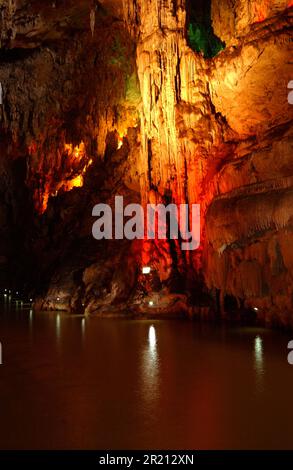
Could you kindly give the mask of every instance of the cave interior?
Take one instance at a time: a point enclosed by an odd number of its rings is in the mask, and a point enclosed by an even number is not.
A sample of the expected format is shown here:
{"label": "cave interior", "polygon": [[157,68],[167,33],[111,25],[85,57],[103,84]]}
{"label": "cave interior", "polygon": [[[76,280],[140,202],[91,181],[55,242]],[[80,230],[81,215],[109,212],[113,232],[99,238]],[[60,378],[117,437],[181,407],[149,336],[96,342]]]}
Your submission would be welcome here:
{"label": "cave interior", "polygon": [[[290,103],[290,82],[292,78],[292,40],[293,2],[286,0],[62,0],[43,2],[39,0],[2,0],[0,7],[0,288],[25,301],[32,299],[35,310],[101,315],[152,316],[156,317],[185,316],[192,318],[219,318],[293,327],[293,258],[292,241],[293,217],[292,98]],[[178,239],[93,239],[93,207],[100,202],[114,207],[116,195],[123,196],[125,204],[200,204],[200,246],[195,250],[183,251]]]}

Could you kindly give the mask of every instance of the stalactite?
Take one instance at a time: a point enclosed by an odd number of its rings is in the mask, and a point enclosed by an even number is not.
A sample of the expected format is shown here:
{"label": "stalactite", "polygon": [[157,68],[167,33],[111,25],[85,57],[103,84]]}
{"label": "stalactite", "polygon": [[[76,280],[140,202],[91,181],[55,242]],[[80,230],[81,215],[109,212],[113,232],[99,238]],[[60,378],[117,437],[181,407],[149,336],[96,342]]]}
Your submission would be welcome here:
{"label": "stalactite", "polygon": [[[3,61],[0,65],[0,82],[5,93],[0,115],[3,134],[1,151],[7,162],[26,158],[26,190],[42,217],[32,214],[36,221],[52,227],[54,216],[61,221],[60,234],[70,227],[70,235],[78,240],[83,218],[75,224],[70,215],[76,200],[82,205],[93,196],[108,201],[118,189],[138,202],[157,204],[178,203],[201,204],[201,247],[194,252],[183,253],[178,241],[157,239],[127,246],[127,257],[117,249],[114,274],[105,250],[100,263],[87,268],[95,281],[87,280],[86,294],[81,293],[83,286],[74,296],[74,306],[85,295],[86,308],[89,313],[102,304],[107,307],[126,288],[124,277],[120,272],[120,264],[128,266],[135,301],[142,306],[149,291],[171,299],[174,290],[193,299],[209,288],[210,292],[219,291],[223,311],[226,295],[232,295],[248,306],[255,302],[262,306],[281,304],[289,309],[292,257],[290,253],[290,235],[292,228],[292,159],[290,123],[292,119],[290,53],[292,12],[289,0],[235,0],[196,2],[201,20],[189,14],[192,6],[189,0],[116,0],[56,2],[56,6],[39,2],[14,2],[6,0],[1,11],[1,38]],[[94,295],[95,285],[106,277],[108,294]],[[152,267],[149,279],[135,274],[140,264]],[[93,261],[90,257],[77,267],[80,272]],[[76,290],[75,280],[71,279],[70,288],[67,298]],[[190,38],[190,24],[194,25],[195,37]],[[82,237],[90,236],[88,228],[83,227]],[[44,305],[54,307],[50,299]]]}
{"label": "stalactite", "polygon": [[[248,297],[263,292],[260,270],[250,285],[249,272],[243,264],[242,284],[236,282],[235,275],[237,263],[230,253],[240,244],[244,244],[270,230],[282,230],[289,224],[290,214],[288,207],[290,196],[285,190],[284,198],[279,190],[292,184],[283,177],[263,184],[259,180],[258,187],[249,186],[246,190],[254,195],[240,203],[244,193],[243,186],[252,182],[254,172],[248,164],[255,158],[248,151],[245,159],[241,153],[240,139],[252,135],[263,126],[273,126],[272,122],[284,122],[284,98],[279,97],[271,107],[272,119],[269,123],[262,108],[258,113],[254,112],[255,88],[251,88],[251,94],[248,98],[243,91],[237,95],[237,86],[244,79],[253,73],[258,78],[257,93],[261,98],[264,77],[253,69],[260,63],[269,64],[269,55],[276,54],[276,64],[282,39],[276,44],[269,45],[267,50],[251,49],[251,45],[244,42],[241,49],[224,51],[210,63],[204,60],[201,53],[196,53],[191,50],[186,39],[186,2],[155,2],[141,1],[136,2],[126,1],[125,12],[127,22],[137,41],[137,65],[142,98],[140,176],[142,200],[146,203],[152,198],[158,201],[167,193],[173,202],[200,203],[202,208],[202,237],[205,245],[212,246],[216,253],[211,258],[204,247],[203,256],[203,267],[208,286],[215,286],[221,290],[222,305],[227,292],[239,299],[248,292]],[[287,2],[261,0],[254,2],[239,0],[231,8],[231,1],[212,2],[212,24],[218,37],[229,45],[237,44],[238,38],[249,34],[249,26],[264,21],[287,8]],[[143,257],[146,263],[151,263],[157,249],[165,259],[169,258],[168,265],[172,267],[172,253],[167,243],[162,250],[158,240],[151,252],[147,243]],[[208,214],[206,227],[206,211],[215,196],[233,190],[238,184],[242,195],[235,194],[235,202],[232,203],[232,191],[227,198],[227,212],[225,208],[225,202],[216,200]],[[202,258],[200,252],[186,257],[197,270],[201,265]],[[275,34],[286,37],[286,30],[279,22]],[[259,45],[268,41],[259,33]],[[286,144],[283,150],[286,160],[289,154]],[[279,64],[283,67],[281,74],[286,75],[282,59]],[[229,258],[235,269],[229,270]],[[251,106],[246,105],[251,96]],[[239,165],[243,165],[243,171],[239,171]],[[234,95],[226,98],[230,92]]]}

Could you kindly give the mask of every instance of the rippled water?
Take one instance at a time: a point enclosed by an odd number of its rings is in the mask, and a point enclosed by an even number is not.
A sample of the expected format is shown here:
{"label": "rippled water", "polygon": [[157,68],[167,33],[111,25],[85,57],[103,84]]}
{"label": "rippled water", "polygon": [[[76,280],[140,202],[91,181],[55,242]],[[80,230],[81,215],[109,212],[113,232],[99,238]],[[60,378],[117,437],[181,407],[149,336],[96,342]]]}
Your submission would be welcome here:
{"label": "rippled water", "polygon": [[293,367],[287,363],[287,345],[290,337],[278,332],[247,328],[232,328],[181,321],[134,321],[77,317],[54,313],[36,314],[29,310],[6,311],[2,308],[0,315],[0,339],[3,351],[3,363],[0,367],[0,449],[58,449],[146,449],[151,448],[212,449],[293,448]]}

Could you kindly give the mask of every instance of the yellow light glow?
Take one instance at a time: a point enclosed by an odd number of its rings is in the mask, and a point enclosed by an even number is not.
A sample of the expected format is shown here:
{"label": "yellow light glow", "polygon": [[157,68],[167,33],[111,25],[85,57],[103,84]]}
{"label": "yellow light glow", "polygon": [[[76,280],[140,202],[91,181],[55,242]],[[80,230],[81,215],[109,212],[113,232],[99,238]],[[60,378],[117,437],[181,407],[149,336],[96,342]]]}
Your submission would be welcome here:
{"label": "yellow light glow", "polygon": [[68,155],[70,157],[74,157],[74,159],[82,159],[85,155],[85,145],[83,141],[81,141],[79,145],[74,147],[73,146],[72,144],[67,144],[67,142],[64,146],[65,151]]}
{"label": "yellow light glow", "polygon": [[67,191],[69,191],[75,187],[82,187],[83,185],[83,176],[81,175],[79,175],[77,176],[68,182],[67,189],[68,187]]}
{"label": "yellow light glow", "polygon": [[128,128],[123,128],[125,129],[120,129],[117,131],[118,135],[118,141],[117,150],[119,150],[123,145],[123,141],[124,137],[126,137],[128,132]]}

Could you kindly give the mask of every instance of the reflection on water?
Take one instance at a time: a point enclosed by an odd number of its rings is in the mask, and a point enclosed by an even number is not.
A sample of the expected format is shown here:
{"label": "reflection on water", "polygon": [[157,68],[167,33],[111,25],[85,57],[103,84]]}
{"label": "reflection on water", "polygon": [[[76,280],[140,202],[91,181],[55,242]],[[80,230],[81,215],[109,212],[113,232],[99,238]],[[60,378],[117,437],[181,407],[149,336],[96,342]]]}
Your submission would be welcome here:
{"label": "reflection on water", "polygon": [[293,437],[289,430],[293,421],[292,393],[293,387],[293,368],[287,361],[289,339],[287,335],[258,328],[229,328],[183,321],[162,321],[86,318],[51,312],[39,314],[29,309],[17,308],[4,300],[0,312],[0,340],[2,344],[4,363],[0,368],[0,449],[63,449],[161,449],[248,449],[293,448]]}
{"label": "reflection on water", "polygon": [[255,337],[254,344],[254,357],[255,363],[256,379],[257,391],[263,390],[262,389],[264,385],[264,369],[263,348],[263,342],[262,338],[258,335]]}
{"label": "reflection on water", "polygon": [[142,395],[146,408],[152,408],[158,396],[159,390],[159,362],[157,348],[157,339],[155,327],[151,325],[148,331],[148,342],[144,349],[142,357],[142,371],[141,369],[142,376]]}
{"label": "reflection on water", "polygon": [[85,331],[85,318],[82,318],[81,321],[81,327],[82,337],[84,337]]}
{"label": "reflection on water", "polygon": [[31,335],[33,332],[33,311],[31,308],[29,311],[29,329]]}
{"label": "reflection on water", "polygon": [[61,319],[60,314],[57,314],[56,317],[56,337],[58,342],[59,342],[61,335]]}
{"label": "reflection on water", "polygon": [[154,356],[156,356],[156,341],[157,343],[155,327],[152,324],[149,329],[149,335],[148,333],[149,342],[149,346],[150,354]]}

